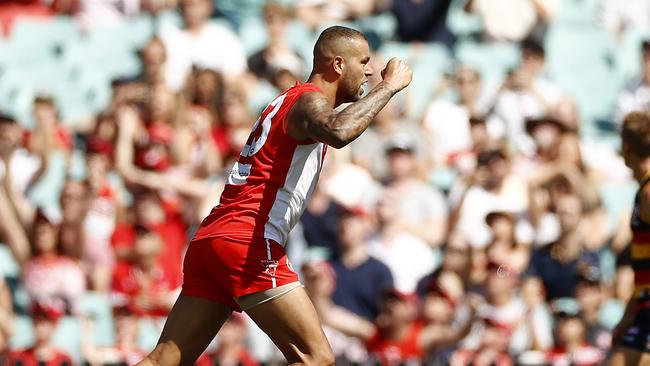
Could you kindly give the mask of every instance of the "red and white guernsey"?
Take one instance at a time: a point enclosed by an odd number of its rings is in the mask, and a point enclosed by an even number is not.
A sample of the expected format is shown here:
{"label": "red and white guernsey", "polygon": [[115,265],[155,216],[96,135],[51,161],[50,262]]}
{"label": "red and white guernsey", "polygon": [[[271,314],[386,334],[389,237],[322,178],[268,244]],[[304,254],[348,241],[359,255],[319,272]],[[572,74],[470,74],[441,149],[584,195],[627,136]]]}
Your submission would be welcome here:
{"label": "red and white guernsey", "polygon": [[326,145],[312,140],[299,141],[287,135],[286,122],[287,114],[302,94],[321,90],[316,85],[308,83],[303,84],[297,83],[275,99],[267,106],[255,124],[245,146],[230,173],[219,203],[203,221],[195,235],[194,240],[215,237],[229,237],[243,239],[261,238],[272,240],[284,245],[288,238],[289,233],[298,221],[317,183],[326,151]]}

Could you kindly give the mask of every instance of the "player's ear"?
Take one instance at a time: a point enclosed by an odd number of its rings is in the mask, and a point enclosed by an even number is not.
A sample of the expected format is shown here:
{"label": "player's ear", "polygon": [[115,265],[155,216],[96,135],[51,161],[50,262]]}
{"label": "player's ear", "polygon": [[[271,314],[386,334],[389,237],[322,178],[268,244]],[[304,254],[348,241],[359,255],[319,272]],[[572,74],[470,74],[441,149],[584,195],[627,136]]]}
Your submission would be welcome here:
{"label": "player's ear", "polygon": [[332,65],[334,70],[338,75],[342,75],[345,67],[345,60],[340,56],[335,56],[334,60]]}

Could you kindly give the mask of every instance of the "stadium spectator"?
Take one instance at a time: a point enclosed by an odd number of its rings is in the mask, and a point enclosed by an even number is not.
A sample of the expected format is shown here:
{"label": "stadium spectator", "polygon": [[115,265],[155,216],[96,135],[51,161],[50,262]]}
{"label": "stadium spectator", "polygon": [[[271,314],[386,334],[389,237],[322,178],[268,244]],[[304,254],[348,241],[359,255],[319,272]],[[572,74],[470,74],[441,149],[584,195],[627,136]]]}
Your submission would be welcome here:
{"label": "stadium spectator", "polygon": [[310,30],[315,31],[329,23],[337,22],[354,19],[358,17],[371,14],[374,9],[376,0],[361,0],[357,1],[339,0],[299,0],[294,3],[296,15]]}
{"label": "stadium spectator", "polygon": [[11,293],[4,278],[4,274],[0,271],[0,364],[4,364],[5,359],[9,346],[9,342],[13,333],[13,314]]}
{"label": "stadium spectator", "polygon": [[[423,122],[430,148],[431,162],[433,168],[448,166],[463,165],[462,159],[468,155],[472,155],[475,143],[471,131],[472,127],[471,118],[484,118],[492,107],[492,102],[490,97],[482,87],[480,73],[475,69],[466,65],[461,65],[451,74],[446,74],[425,113]],[[439,97],[450,90],[454,93],[454,102]],[[498,138],[498,132],[487,131],[493,136]]]}
{"label": "stadium spectator", "polygon": [[34,325],[35,340],[33,345],[28,348],[20,350],[12,350],[7,355],[4,364],[9,366],[30,365],[63,366],[72,366],[73,364],[71,357],[61,350],[56,348],[52,343],[53,336],[61,317],[64,313],[62,308],[59,307],[60,304],[55,304],[46,302],[42,303],[35,299],[31,310],[31,314]]}
{"label": "stadium spectator", "polygon": [[555,328],[556,336],[556,344],[554,348],[548,352],[547,357],[548,364],[553,365],[573,364],[582,366],[599,365],[604,359],[604,354],[597,348],[587,342],[587,330],[584,321],[578,314],[562,311],[556,312],[556,324]]}
{"label": "stadium spectator", "polygon": [[[210,16],[213,6],[211,0],[180,0],[180,7],[183,23],[182,29],[172,25],[161,28],[160,35],[167,51],[167,61],[165,65],[165,79],[168,86],[175,91],[180,91],[185,83],[193,65],[203,68],[209,68],[222,73],[227,80],[235,80],[246,71],[246,59],[241,43],[234,33],[227,28],[211,21]],[[229,52],[221,52],[226,49]]]}
{"label": "stadium spectator", "polygon": [[516,234],[517,220],[512,213],[501,211],[492,211],[486,217],[486,224],[490,227],[492,239],[486,248],[484,255],[488,262],[492,261],[498,263],[502,263],[512,270],[518,273],[525,271],[528,265],[531,253],[530,243],[523,243],[519,241]]}
{"label": "stadium spectator", "polygon": [[377,300],[382,291],[393,287],[393,277],[388,267],[368,254],[367,237],[372,228],[370,213],[366,212],[359,207],[344,210],[340,222],[339,237],[340,248],[338,257],[330,261],[336,280],[336,286],[332,298],[334,303],[370,321],[374,320],[378,314],[378,307]]}
{"label": "stadium spectator", "polygon": [[644,1],[629,1],[602,0],[601,9],[601,21],[604,28],[612,33],[617,40],[621,41],[625,34],[630,31],[632,32],[650,27],[650,4]]}
{"label": "stadium spectator", "polygon": [[114,327],[115,341],[113,346],[96,346],[94,339],[95,324],[92,318],[84,318],[82,321],[82,329],[81,348],[83,360],[90,365],[107,365],[124,364],[128,365],[136,363],[147,354],[138,344],[138,338],[140,331],[140,324],[141,318],[136,314],[138,310],[135,304],[120,304],[119,301],[112,308],[112,315]]}
{"label": "stadium spectator", "polygon": [[522,1],[500,0],[496,1],[478,0],[470,0],[465,4],[465,9],[471,12],[478,14],[482,19],[484,28],[483,39],[489,42],[518,42],[523,40],[532,35],[536,31],[536,27],[544,25],[552,20],[562,1],[556,0],[528,0]]}
{"label": "stadium spectator", "polygon": [[576,301],[579,306],[579,313],[584,322],[586,330],[586,341],[591,345],[596,347],[605,353],[611,347],[611,336],[608,329],[601,321],[601,315],[603,308],[605,296],[601,287],[601,273],[594,267],[590,267],[578,273],[578,278],[576,286]]}
{"label": "stadium spectator", "polygon": [[582,200],[575,194],[565,194],[558,197],[554,204],[560,227],[560,234],[557,240],[541,248],[534,250],[530,262],[529,274],[541,278],[545,286],[547,300],[552,300],[564,297],[574,297],[577,278],[575,274],[577,270],[585,270],[591,266],[599,268],[600,264],[599,253],[588,250],[585,246],[584,237],[580,228],[581,216],[584,210]]}
{"label": "stadium spectator", "polygon": [[531,140],[525,133],[525,119],[530,118],[538,118],[550,114],[562,98],[562,94],[558,87],[543,76],[545,64],[545,52],[542,45],[529,39],[521,43],[522,52],[520,64],[517,68],[508,74],[497,99],[494,111],[495,115],[503,122],[509,143],[524,153],[530,154],[533,149]]}
{"label": "stadium spectator", "polygon": [[450,227],[465,232],[469,241],[474,248],[483,248],[489,244],[490,232],[485,220],[488,213],[497,210],[505,210],[516,214],[524,212],[528,206],[528,186],[522,177],[515,174],[512,169],[510,160],[504,148],[497,146],[479,152],[476,159],[476,169],[462,181],[458,181],[449,194],[451,204]]}
{"label": "stadium spectator", "polygon": [[180,286],[180,281],[158,265],[163,249],[163,238],[155,231],[150,230],[143,226],[137,226],[135,230],[135,242],[133,246],[132,260],[128,261],[122,261],[116,264],[111,289],[111,296],[115,301],[127,306],[131,306],[134,313],[139,315],[158,316],[163,316],[168,313],[178,294],[177,290]]}
{"label": "stadium spectator", "polygon": [[402,42],[437,42],[445,45],[450,48],[454,45],[455,38],[448,28],[446,20],[452,0],[425,0],[421,1],[407,0],[395,0],[391,2],[391,10],[397,21],[397,27],[396,34]]}
{"label": "stadium spectator", "polygon": [[420,279],[417,285],[417,292],[418,296],[423,297],[426,292],[429,285],[444,273],[452,273],[458,276],[461,280],[464,287],[469,287],[470,281],[472,258],[472,253],[470,245],[464,235],[459,231],[454,231],[449,234],[445,243],[442,247],[443,257],[441,266],[433,272]]}
{"label": "stadium spectator", "polygon": [[401,221],[401,207],[400,197],[395,190],[386,190],[381,196],[377,205],[377,211],[378,231],[370,240],[368,244],[370,254],[387,265],[393,276],[395,288],[404,293],[410,293],[415,291],[419,279],[434,270],[439,264],[439,253],[427,242],[409,231]]}
{"label": "stadium spectator", "polygon": [[289,9],[278,3],[272,2],[268,2],[263,9],[263,16],[269,38],[267,45],[262,49],[252,54],[248,59],[248,68],[257,78],[262,79],[276,86],[280,90],[286,90],[277,85],[277,75],[284,70],[301,80],[305,73],[305,65],[302,59],[289,43],[289,37],[287,37],[287,26],[290,19]]}
{"label": "stadium spectator", "polygon": [[415,143],[410,136],[403,134],[397,134],[390,139],[386,146],[386,154],[388,162],[388,172],[386,189],[396,196],[400,197],[398,208],[398,224],[404,230],[426,242],[434,248],[438,247],[444,238],[444,232],[447,226],[447,210],[442,194],[420,178],[420,167],[416,158]]}
{"label": "stadium spectator", "polygon": [[642,74],[638,79],[631,82],[619,96],[617,108],[614,119],[619,124],[621,123],[626,115],[633,111],[650,109],[650,40],[644,40],[641,45],[642,52],[641,69]]}

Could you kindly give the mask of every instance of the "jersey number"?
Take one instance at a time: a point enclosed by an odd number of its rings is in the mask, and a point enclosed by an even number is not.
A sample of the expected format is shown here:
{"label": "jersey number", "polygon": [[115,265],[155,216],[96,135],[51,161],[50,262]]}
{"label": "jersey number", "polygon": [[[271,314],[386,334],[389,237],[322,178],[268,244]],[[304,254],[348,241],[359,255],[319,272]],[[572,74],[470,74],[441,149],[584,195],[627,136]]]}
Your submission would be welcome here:
{"label": "jersey number", "polygon": [[[274,108],[264,117],[262,124],[262,130],[259,137],[249,137],[250,143],[246,144],[239,155],[245,157],[250,157],[259,152],[266,142],[271,126],[272,119],[279,111],[286,96],[286,93],[278,97],[269,104]],[[250,176],[251,164],[242,164],[236,161],[228,177],[228,184],[237,185],[242,185],[246,183],[248,176]],[[260,116],[255,123],[252,129],[251,136],[256,132],[259,126],[261,118]]]}

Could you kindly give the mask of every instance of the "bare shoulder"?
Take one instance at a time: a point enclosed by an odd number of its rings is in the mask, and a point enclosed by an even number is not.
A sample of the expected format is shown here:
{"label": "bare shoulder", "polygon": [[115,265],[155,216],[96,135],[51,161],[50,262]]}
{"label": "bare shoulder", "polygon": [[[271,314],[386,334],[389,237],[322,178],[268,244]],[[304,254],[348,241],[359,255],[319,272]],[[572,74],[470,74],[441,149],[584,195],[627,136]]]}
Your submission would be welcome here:
{"label": "bare shoulder", "polygon": [[321,92],[316,91],[305,93],[301,95],[292,107],[289,113],[286,121],[287,125],[287,131],[291,137],[301,140],[311,138],[309,131],[311,125],[326,122],[335,111],[330,107],[326,98]]}

